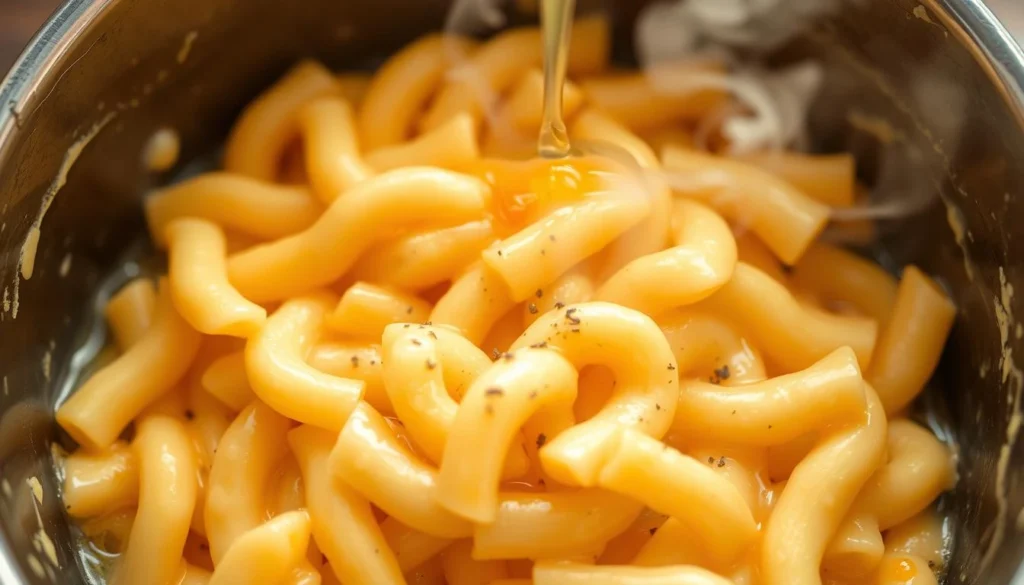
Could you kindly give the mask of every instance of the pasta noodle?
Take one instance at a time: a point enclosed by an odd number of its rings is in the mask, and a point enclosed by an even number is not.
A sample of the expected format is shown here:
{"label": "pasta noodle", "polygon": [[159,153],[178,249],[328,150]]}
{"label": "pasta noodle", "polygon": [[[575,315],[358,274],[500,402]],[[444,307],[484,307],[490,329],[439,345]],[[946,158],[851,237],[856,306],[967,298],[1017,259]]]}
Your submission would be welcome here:
{"label": "pasta noodle", "polygon": [[830,537],[838,527],[842,517],[854,502],[858,492],[884,457],[886,429],[887,425],[882,405],[872,389],[866,385],[868,402],[862,423],[838,429],[822,440],[794,470],[764,529],[761,566],[763,582],[767,585],[799,585],[820,583],[819,567]]}
{"label": "pasta noodle", "polygon": [[[507,119],[508,123],[519,130],[534,133],[539,130],[542,119],[543,95],[543,72],[538,69],[532,69],[523,75],[521,79],[508,97],[502,109],[500,116]],[[563,117],[570,120],[583,104],[583,96],[579,88],[572,81],[567,81],[563,89]]]}
{"label": "pasta noodle", "polygon": [[891,528],[884,534],[884,544],[886,553],[902,553],[915,556],[924,559],[929,566],[939,568],[945,564],[944,551],[946,547],[943,519],[933,510],[929,509],[914,517]]}
{"label": "pasta noodle", "polygon": [[849,346],[856,354],[859,367],[864,368],[870,364],[877,336],[877,324],[869,319],[831,314],[802,306],[784,286],[754,267],[738,263],[729,282],[697,307],[742,326],[747,337],[773,362],[786,371],[795,371],[809,366],[836,348]]}
{"label": "pasta noodle", "polygon": [[133,447],[139,463],[139,506],[133,522],[125,554],[114,576],[113,583],[119,585],[142,583],[168,583],[177,576],[196,498],[196,468],[190,440],[182,423],[168,417],[154,416],[141,420]]}
{"label": "pasta noodle", "polygon": [[245,369],[245,352],[236,352],[221,357],[211,363],[203,373],[201,383],[204,390],[238,413],[255,399],[255,395],[250,387]]}
{"label": "pasta noodle", "polygon": [[366,162],[379,171],[384,171],[402,167],[426,165],[452,169],[460,168],[479,158],[479,151],[476,140],[476,131],[472,118],[467,115],[457,115],[444,124],[406,144],[380,148],[366,156]]}
{"label": "pasta noodle", "polygon": [[345,292],[336,308],[326,319],[326,325],[339,334],[347,337],[374,340],[380,339],[386,326],[392,323],[403,322],[422,322],[427,320],[432,308],[430,304],[413,295],[387,289],[363,282],[357,282]]}
{"label": "pasta noodle", "polygon": [[527,325],[531,324],[544,314],[550,311],[560,304],[564,306],[587,302],[593,300],[594,292],[594,285],[593,278],[583,269],[577,267],[561,276],[543,289],[541,297],[534,299],[524,307],[524,318]]}
{"label": "pasta noodle", "polygon": [[437,537],[456,538],[470,536],[471,525],[448,511],[438,502],[441,487],[436,472],[407,449],[393,436],[383,418],[368,405],[361,404],[352,415],[339,436],[330,460],[331,467],[337,477],[368,499],[372,498],[378,507],[407,526]]}
{"label": "pasta noodle", "polygon": [[197,472],[197,497],[192,520],[192,535],[206,539],[205,509],[209,491],[209,475],[217,449],[224,434],[232,422],[234,413],[205,391],[197,381],[191,380],[189,384],[186,400],[187,409],[184,413],[185,422],[192,438],[196,456]]}
{"label": "pasta noodle", "polygon": [[359,279],[387,284],[409,290],[420,291],[455,278],[478,259],[480,252],[494,241],[495,237],[491,220],[481,220],[453,227],[410,235],[379,247],[367,253],[351,271]]}
{"label": "pasta noodle", "polygon": [[298,112],[302,106],[319,97],[337,94],[339,90],[337,81],[327,70],[317,63],[306,61],[296,66],[272,88],[247,107],[228,138],[224,159],[224,166],[229,172],[263,180],[271,180],[276,177],[281,157],[290,139],[295,138],[299,133]]}
{"label": "pasta noodle", "polygon": [[210,471],[208,492],[205,508],[206,534],[214,564],[218,563],[240,536],[261,524],[265,515],[267,495],[265,491],[272,473],[287,452],[286,435],[290,426],[289,421],[267,406],[257,401],[241,412],[222,437]]}
{"label": "pasta noodle", "polygon": [[186,372],[199,348],[200,336],[182,319],[173,306],[167,284],[162,281],[153,323],[143,336],[125,353],[112,363],[98,371],[59,408],[56,415],[58,422],[79,444],[98,449],[109,447],[131,421],[148,405],[170,390]]}
{"label": "pasta noodle", "polygon": [[451,55],[466,55],[475,48],[473,42],[456,37],[445,37],[430,35],[409,45],[386,62],[372,79],[365,95],[359,117],[359,132],[365,148],[370,152],[405,141],[414,124],[415,118],[440,84]]}
{"label": "pasta noodle", "polygon": [[[632,310],[605,303],[588,303],[549,313],[533,324],[513,346],[512,350],[536,344],[561,352],[577,368],[593,364],[607,365],[614,374],[619,390],[600,412],[588,421],[569,428],[543,447],[541,457],[545,471],[560,482],[569,485],[594,486],[602,464],[614,447],[614,440],[620,428],[634,428],[659,438],[668,430],[674,414],[678,391],[675,359],[663,335],[650,318]],[[630,354],[642,360],[622,359]]]}
{"label": "pasta noodle", "polygon": [[[661,442],[631,430],[623,431],[616,450],[605,464],[598,479],[598,485],[606,489],[629,495],[652,508],[690,525],[704,543],[707,551],[717,558],[732,559],[738,557],[754,538],[756,527],[748,506],[736,489],[707,466],[670,448],[666,449]],[[662,483],[662,489],[650,490],[650,485],[656,482]]]}
{"label": "pasta noodle", "polygon": [[664,248],[669,238],[672,197],[666,182],[657,173],[661,168],[661,164],[653,150],[642,140],[630,131],[599,111],[591,109],[579,115],[571,127],[574,135],[604,150],[608,150],[605,145],[613,145],[612,156],[616,158],[628,158],[630,164],[639,166],[645,172],[646,194],[651,208],[647,218],[627,232],[606,254],[601,273],[602,281],[633,260],[641,256],[657,252]]}
{"label": "pasta noodle", "polygon": [[936,283],[923,274],[916,267],[910,266],[905,269],[890,318],[879,340],[876,358],[867,373],[868,380],[877,387],[887,413],[891,415],[897,413],[913,400],[922,389],[937,364],[954,319],[956,311],[952,303]]}
{"label": "pasta noodle", "polygon": [[445,581],[450,585],[471,585],[479,583],[490,583],[508,576],[506,563],[502,561],[477,561],[471,557],[471,541],[463,540],[455,543],[446,549],[442,554],[442,565]]}
{"label": "pasta noodle", "polygon": [[719,156],[738,147],[720,125],[745,107],[732,93],[742,81],[722,62],[690,59],[630,72],[609,69],[611,32],[604,16],[575,22],[562,110],[574,151],[566,158],[538,158],[537,138],[545,117],[540,28],[512,28],[480,43],[448,34],[431,34],[398,51],[375,73],[335,73],[312,61],[297,64],[244,110],[228,138],[223,167],[158,189],[144,199],[145,217],[156,249],[167,254],[167,277],[141,273],[111,296],[104,309],[112,344],[89,378],[57,410],[56,419],[80,448],[63,458],[62,502],[118,585],[574,585],[881,585],[937,583],[950,542],[934,501],[956,481],[955,462],[942,440],[906,417],[936,368],[957,311],[938,284],[912,265],[895,278],[869,259],[818,240],[823,229],[858,193],[853,155],[769,151]]}
{"label": "pasta noodle", "polygon": [[669,309],[695,303],[709,296],[729,281],[737,258],[736,245],[728,225],[714,212],[697,203],[681,200],[675,203],[673,219],[674,247],[633,261],[608,279],[596,293],[596,298],[636,309],[652,315],[658,315]]}
{"label": "pasta noodle", "polygon": [[630,526],[608,542],[603,553],[597,558],[598,564],[609,565],[617,565],[626,564],[635,560],[639,552],[657,533],[667,523],[668,517],[649,509],[645,508]]}
{"label": "pasta noodle", "polygon": [[226,241],[223,233],[217,225],[204,220],[182,219],[173,221],[166,229],[169,245],[169,268],[172,298],[177,309],[184,319],[198,331],[211,335],[231,335],[245,338],[257,332],[266,320],[266,310],[241,296],[227,281],[226,264]]}
{"label": "pasta noodle", "polygon": [[662,330],[677,360],[680,378],[699,377],[706,375],[708,379],[727,386],[763,381],[766,377],[766,368],[763,358],[758,351],[727,322],[709,315],[691,310],[683,310],[665,314],[658,320]]}
{"label": "pasta noodle", "polygon": [[361,381],[365,386],[363,399],[375,409],[384,414],[393,414],[394,410],[383,384],[383,361],[380,347],[376,345],[366,345],[330,342],[315,345],[307,357],[307,362],[311,367],[333,376]]}
{"label": "pasta noodle", "polygon": [[544,493],[500,493],[494,522],[475,525],[473,537],[473,556],[479,559],[549,558],[553,559],[585,557],[597,554],[608,541],[628,527],[641,511],[642,506],[630,498],[599,489]]}
{"label": "pasta noodle", "polygon": [[702,568],[690,566],[681,566],[652,568],[621,566],[597,566],[572,563],[544,563],[535,567],[533,585],[730,585],[730,581]]}
{"label": "pasta noodle", "polygon": [[[854,573],[873,568],[881,559],[883,545],[880,533],[908,520],[926,507],[951,485],[954,472],[948,451],[930,432],[907,420],[895,420],[888,427],[888,463],[878,470],[861,492],[853,509],[826,553],[824,568],[833,572]],[[876,543],[876,559],[855,558],[860,554],[859,541],[866,538]],[[853,537],[856,533],[867,536]]]}
{"label": "pasta noodle", "polygon": [[209,581],[210,585],[240,585],[258,582],[274,583],[283,581],[304,559],[310,536],[310,521],[307,512],[297,511],[283,514],[241,535],[230,548],[214,571]]}
{"label": "pasta noodle", "polygon": [[795,439],[812,430],[818,430],[830,424],[848,422],[861,416],[865,402],[862,377],[855,357],[849,348],[840,348],[806,370],[735,388],[723,389],[714,383],[695,380],[682,381],[673,425],[674,429],[687,435],[727,442],[763,446],[778,445]]}
{"label": "pasta noodle", "polygon": [[[490,366],[490,361],[482,351],[457,334],[440,327],[424,326],[409,327],[395,324],[388,327],[384,333],[383,357],[390,366],[385,375],[385,386],[392,404],[412,438],[428,459],[437,464],[441,463],[459,407],[454,398],[461,399],[468,390],[472,382]],[[528,463],[521,449],[512,450],[506,466],[506,474],[511,478],[525,473]]]}
{"label": "pasta noodle", "polygon": [[759,169],[742,163],[688,150],[669,148],[662,155],[664,167],[670,172],[670,184],[677,193],[708,203],[724,214],[746,225],[763,240],[782,261],[791,265],[798,261],[804,252],[825,226],[828,216],[828,207],[808,197],[790,185]]}
{"label": "pasta noodle", "polygon": [[836,302],[849,304],[861,314],[871,317],[881,325],[885,324],[892,314],[897,295],[897,284],[894,278],[876,265],[849,252],[823,244],[816,244],[810,247],[792,271],[791,280],[794,287],[817,297],[824,302]]}
{"label": "pasta noodle", "polygon": [[495,323],[515,305],[510,292],[501,276],[484,264],[480,263],[455,280],[445,294],[436,304],[430,316],[430,322],[455,328],[468,340],[476,344],[482,343],[485,337]]}
{"label": "pasta noodle", "polygon": [[151,236],[158,246],[166,246],[165,228],[172,220],[188,217],[207,219],[227,229],[263,239],[275,239],[301,232],[313,224],[322,211],[322,206],[306,188],[276,185],[226,173],[207,173],[155,193],[146,199],[145,210]]}
{"label": "pasta noodle", "polygon": [[388,231],[421,225],[426,217],[433,224],[457,223],[480,218],[488,191],[486,185],[469,177],[426,167],[393,170],[361,184],[335,201],[311,227],[301,233],[231,256],[228,261],[229,279],[242,294],[251,300],[264,301],[281,299],[331,282],[342,275],[355,261],[359,254]]}
{"label": "pasta noodle", "polygon": [[124,352],[137,342],[144,334],[151,324],[156,304],[156,288],[152,280],[142,278],[137,278],[126,285],[107,302],[104,312],[116,344]]}
{"label": "pasta noodle", "polygon": [[381,532],[389,547],[393,551],[402,571],[407,573],[411,570],[434,558],[454,541],[450,539],[433,536],[412,529],[402,524],[393,518],[389,518],[380,524]]}
{"label": "pasta noodle", "polygon": [[772,152],[750,153],[739,156],[740,160],[763,169],[779,177],[814,199],[834,207],[849,207],[853,205],[856,192],[855,161],[850,154],[822,155],[811,155],[774,151]]}
{"label": "pasta noodle", "polygon": [[[429,131],[461,113],[468,113],[478,120],[494,97],[506,91],[525,73],[542,63],[540,31],[536,28],[523,28],[506,31],[482,46],[465,64],[460,64],[454,73],[455,79],[442,88],[421,121],[421,129]],[[588,73],[603,68],[609,56],[609,37],[608,24],[603,18],[592,18],[575,23],[570,43],[575,48],[568,60],[569,75]]]}
{"label": "pasta noodle", "polygon": [[351,187],[374,175],[374,171],[361,159],[352,109],[348,102],[339,97],[324,97],[309,102],[295,114],[304,140],[305,155],[307,163],[306,172],[314,191],[321,200],[329,204],[340,196]]}
{"label": "pasta noodle", "polygon": [[288,432],[288,443],[299,462],[304,483],[307,509],[310,516],[312,534],[319,547],[328,560],[332,571],[342,583],[404,584],[404,580],[398,563],[383,537],[367,501],[347,487],[331,480],[328,461],[334,441],[333,433],[308,426],[303,426]]}
{"label": "pasta noodle", "polygon": [[62,495],[67,513],[72,517],[83,518],[99,516],[136,503],[139,489],[138,464],[133,452],[128,446],[121,444],[114,444],[108,452],[100,455],[76,454],[68,457],[64,464],[65,483]]}
{"label": "pasta noodle", "polygon": [[247,345],[245,359],[247,375],[255,395],[272,408],[294,420],[337,431],[341,429],[350,414],[364,394],[365,384],[361,381],[342,378],[323,373],[305,362],[304,358],[318,337],[327,313],[335,303],[326,293],[290,300],[271,316],[262,330]]}
{"label": "pasta noodle", "polygon": [[697,77],[717,74],[721,75],[724,69],[718,62],[695,62],[661,64],[643,73],[623,74],[591,78],[583,82],[581,89],[588,101],[632,130],[643,130],[682,120],[690,120],[702,118],[725,101],[726,96],[721,90],[701,87],[698,81],[690,92],[672,92],[658,87],[658,78],[665,76]]}
{"label": "pasta noodle", "polygon": [[628,196],[623,197],[591,197],[575,205],[556,210],[552,214],[494,245],[481,255],[485,264],[500,275],[509,288],[512,300],[518,302],[526,299],[539,288],[550,282],[578,263],[607,245],[649,213],[649,208],[645,201]]}
{"label": "pasta noodle", "polygon": [[495,517],[503,456],[527,419],[542,417],[546,420],[537,426],[548,436],[554,438],[572,424],[571,405],[574,399],[577,374],[572,364],[553,352],[528,348],[507,354],[496,364],[480,375],[466,391],[451,427],[440,466],[436,499],[443,507],[478,524],[491,523]]}
{"label": "pasta noodle", "polygon": [[365,73],[355,72],[337,74],[337,83],[341,97],[355,108],[361,106],[372,82],[373,82],[374,76]]}

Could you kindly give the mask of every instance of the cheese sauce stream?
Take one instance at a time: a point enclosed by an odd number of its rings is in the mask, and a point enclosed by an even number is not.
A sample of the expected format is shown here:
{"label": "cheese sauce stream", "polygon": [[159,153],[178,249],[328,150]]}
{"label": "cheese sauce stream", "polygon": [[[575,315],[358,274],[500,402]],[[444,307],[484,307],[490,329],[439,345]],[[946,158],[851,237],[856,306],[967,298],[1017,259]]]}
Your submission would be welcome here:
{"label": "cheese sauce stream", "polygon": [[570,155],[571,148],[562,113],[563,105],[563,92],[566,74],[572,24],[575,8],[575,0],[542,0],[542,31],[544,42],[544,90],[543,115],[538,144],[539,156],[547,158],[564,158]]}

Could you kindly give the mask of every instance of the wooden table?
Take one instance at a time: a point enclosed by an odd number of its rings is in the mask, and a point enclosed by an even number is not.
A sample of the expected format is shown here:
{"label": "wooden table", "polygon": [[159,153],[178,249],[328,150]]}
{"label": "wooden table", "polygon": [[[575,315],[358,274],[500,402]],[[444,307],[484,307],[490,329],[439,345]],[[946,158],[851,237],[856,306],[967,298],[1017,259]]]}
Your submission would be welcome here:
{"label": "wooden table", "polygon": [[36,31],[62,1],[59,0],[0,0],[0,79],[5,76],[7,71]]}

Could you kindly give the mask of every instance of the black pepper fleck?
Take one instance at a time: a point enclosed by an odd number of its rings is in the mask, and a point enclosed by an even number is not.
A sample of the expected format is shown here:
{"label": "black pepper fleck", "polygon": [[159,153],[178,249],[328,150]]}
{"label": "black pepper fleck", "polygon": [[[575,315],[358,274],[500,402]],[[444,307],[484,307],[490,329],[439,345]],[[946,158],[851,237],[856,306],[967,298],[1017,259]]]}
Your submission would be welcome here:
{"label": "black pepper fleck", "polygon": [[538,298],[542,298],[543,296],[543,290],[541,289],[537,289],[535,293],[536,297]]}
{"label": "black pepper fleck", "polygon": [[579,310],[574,307],[566,310],[565,317],[568,322],[573,325],[579,325],[582,321],[574,314]]}
{"label": "black pepper fleck", "polygon": [[529,395],[529,399],[534,400],[532,399],[536,399],[538,395],[537,391],[531,391]]}
{"label": "black pepper fleck", "polygon": [[439,339],[434,331],[429,331],[428,334],[430,337],[436,340]]}
{"label": "black pepper fleck", "polygon": [[493,360],[497,360],[501,355],[501,353],[498,349],[498,348],[494,347],[491,354]]}
{"label": "black pepper fleck", "polygon": [[546,341],[542,341],[542,342],[535,343],[530,346],[532,348],[536,348],[538,349],[547,347],[547,343]]}
{"label": "black pepper fleck", "polygon": [[559,301],[555,303],[554,308],[559,310],[565,307],[565,304]]}
{"label": "black pepper fleck", "polygon": [[708,458],[708,464],[714,464],[715,460],[714,457],[710,456]]}
{"label": "black pepper fleck", "polygon": [[730,369],[728,365],[725,365],[720,368],[715,369],[713,375],[709,380],[713,384],[719,384],[723,381],[729,379],[731,374]]}
{"label": "black pepper fleck", "polygon": [[358,356],[353,355],[351,358],[352,367],[354,368],[358,368],[359,364],[359,360]]}
{"label": "black pepper fleck", "polygon": [[528,308],[529,312],[532,314],[537,314],[539,310],[538,309],[535,303],[529,303]]}
{"label": "black pepper fleck", "polygon": [[408,306],[406,312],[408,314],[412,314],[413,310],[413,308],[412,306]]}
{"label": "black pepper fleck", "polygon": [[542,447],[546,444],[546,439],[547,441],[546,435],[543,433],[539,433],[536,440],[536,445],[538,449]]}
{"label": "black pepper fleck", "polygon": [[653,536],[658,531],[658,527],[653,527],[649,529],[649,534]]}
{"label": "black pepper fleck", "polygon": [[485,396],[503,396],[505,391],[500,388],[496,387],[492,387],[485,390]]}
{"label": "black pepper fleck", "polygon": [[417,346],[421,346],[423,344],[422,343],[419,339],[415,338],[414,337],[411,341],[413,345]]}
{"label": "black pepper fleck", "polygon": [[428,358],[426,361],[426,366],[428,370],[432,370],[436,368],[437,364],[435,360]]}
{"label": "black pepper fleck", "polygon": [[725,466],[726,465],[726,461],[724,456],[723,456],[718,460],[717,467],[721,468]]}
{"label": "black pepper fleck", "polygon": [[667,369],[671,371],[677,370],[675,364],[671,363],[669,363]]}
{"label": "black pepper fleck", "polygon": [[195,414],[192,410],[188,409],[190,410],[186,410],[184,414],[186,419],[188,420],[192,420],[195,418]]}

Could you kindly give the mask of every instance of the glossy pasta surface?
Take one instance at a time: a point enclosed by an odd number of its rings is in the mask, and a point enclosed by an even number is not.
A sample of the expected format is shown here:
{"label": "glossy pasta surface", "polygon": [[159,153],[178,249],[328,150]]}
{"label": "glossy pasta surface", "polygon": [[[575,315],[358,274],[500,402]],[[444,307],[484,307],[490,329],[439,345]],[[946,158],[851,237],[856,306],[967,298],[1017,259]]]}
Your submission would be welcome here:
{"label": "glossy pasta surface", "polygon": [[[245,108],[228,139],[223,169],[162,188],[144,203],[152,239],[169,257],[168,275],[137,278],[112,298],[105,311],[118,357],[94,374],[55,414],[79,448],[63,461],[66,510],[110,561],[109,582],[127,585],[231,584],[462,585],[916,585],[935,582],[944,569],[941,526],[932,503],[956,481],[950,448],[907,415],[935,369],[957,310],[940,285],[911,265],[897,278],[852,252],[819,241],[833,206],[849,205],[856,189],[852,156],[778,152],[728,156],[719,140],[695,147],[695,129],[736,103],[722,85],[674,94],[639,74],[611,70],[608,22],[593,17],[576,23],[564,101],[570,137],[606,147],[584,156],[549,161],[534,158],[541,108],[541,36],[536,28],[512,29],[484,42],[434,34],[408,45],[371,76],[333,73],[315,62],[302,62]],[[664,65],[674,76],[729,76],[724,64],[704,62]]]}

